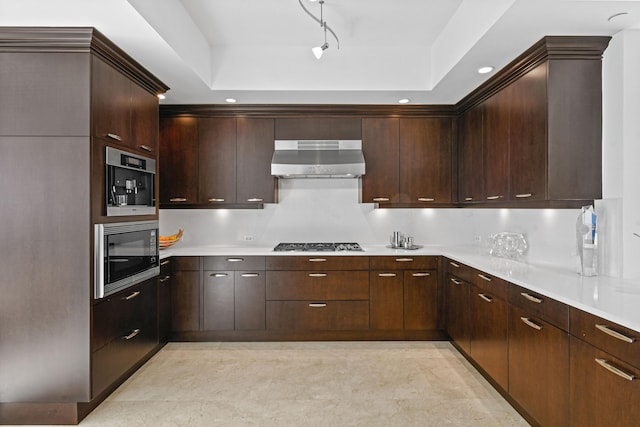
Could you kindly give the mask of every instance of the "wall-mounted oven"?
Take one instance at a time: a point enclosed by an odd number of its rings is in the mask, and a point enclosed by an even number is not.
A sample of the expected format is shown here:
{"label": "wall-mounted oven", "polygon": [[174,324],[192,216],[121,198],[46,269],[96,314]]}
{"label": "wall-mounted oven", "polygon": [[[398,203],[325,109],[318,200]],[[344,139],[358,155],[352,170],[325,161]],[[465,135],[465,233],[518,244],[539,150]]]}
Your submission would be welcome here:
{"label": "wall-mounted oven", "polygon": [[94,274],[94,298],[101,298],[158,275],[159,267],[158,221],[140,221],[135,222],[104,224],[96,224],[94,240]]}
{"label": "wall-mounted oven", "polygon": [[156,163],[154,159],[131,153],[111,147],[106,147],[106,160],[105,171],[107,216],[150,215],[156,215],[156,190],[155,186],[156,170]]}

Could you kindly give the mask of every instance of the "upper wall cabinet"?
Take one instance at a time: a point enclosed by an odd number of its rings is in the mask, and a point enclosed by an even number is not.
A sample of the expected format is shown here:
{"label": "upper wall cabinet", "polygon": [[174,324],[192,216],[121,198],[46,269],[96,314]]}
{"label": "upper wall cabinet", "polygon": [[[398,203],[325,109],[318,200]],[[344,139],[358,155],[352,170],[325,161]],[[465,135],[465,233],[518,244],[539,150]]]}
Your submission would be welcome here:
{"label": "upper wall cabinet", "polygon": [[358,117],[300,117],[298,118],[279,118],[275,119],[275,139],[280,140],[361,140],[361,119]]}
{"label": "upper wall cabinet", "polygon": [[198,126],[197,119],[190,117],[173,117],[160,119],[159,192],[160,206],[175,205],[192,205],[197,204],[198,194]]}
{"label": "upper wall cabinet", "polygon": [[360,201],[364,203],[399,203],[399,118],[363,118],[362,123],[362,133],[363,149],[366,165],[366,173],[361,179],[361,188]]}

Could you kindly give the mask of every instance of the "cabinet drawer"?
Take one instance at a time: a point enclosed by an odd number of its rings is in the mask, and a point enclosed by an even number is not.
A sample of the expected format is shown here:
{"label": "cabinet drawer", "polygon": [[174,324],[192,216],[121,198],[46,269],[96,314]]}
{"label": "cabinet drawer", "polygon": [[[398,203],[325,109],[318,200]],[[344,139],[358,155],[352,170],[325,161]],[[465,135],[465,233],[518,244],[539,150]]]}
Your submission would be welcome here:
{"label": "cabinet drawer", "polygon": [[369,271],[329,271],[325,272],[309,271],[267,271],[266,291],[267,300],[369,300]]}
{"label": "cabinet drawer", "polygon": [[170,274],[172,270],[172,259],[170,258],[165,258],[160,261],[160,277]]}
{"label": "cabinet drawer", "polygon": [[473,269],[459,262],[450,259],[446,259],[445,264],[446,271],[450,274],[458,278],[466,281],[470,281],[473,274]]}
{"label": "cabinet drawer", "polygon": [[273,256],[267,258],[267,270],[312,270],[316,271],[321,270],[369,270],[369,257],[363,256],[333,256],[315,255],[313,256]]}
{"label": "cabinet drawer", "polygon": [[369,301],[267,301],[267,329],[274,330],[364,330],[369,328]]}
{"label": "cabinet drawer", "polygon": [[255,256],[215,256],[213,257],[203,257],[203,269],[206,270],[265,270],[265,257]]}
{"label": "cabinet drawer", "polygon": [[569,330],[569,310],[567,305],[547,297],[535,293],[519,286],[511,284],[508,290],[510,303],[519,307],[533,314],[565,331]]}
{"label": "cabinet drawer", "polygon": [[200,257],[171,257],[172,271],[195,271],[199,270],[200,262]]}
{"label": "cabinet drawer", "polygon": [[407,270],[422,269],[426,270],[433,269],[437,269],[438,265],[438,259],[434,256],[407,256],[404,255],[400,256],[376,256],[370,258],[371,270]]}
{"label": "cabinet drawer", "polygon": [[512,285],[510,283],[476,269],[472,269],[472,274],[470,280],[471,283],[475,285],[483,291],[495,297],[501,298],[506,301],[507,299],[507,288]]}
{"label": "cabinet drawer", "polygon": [[621,359],[630,364],[640,368],[640,333],[607,320],[571,307],[570,310],[570,333],[575,336]]}

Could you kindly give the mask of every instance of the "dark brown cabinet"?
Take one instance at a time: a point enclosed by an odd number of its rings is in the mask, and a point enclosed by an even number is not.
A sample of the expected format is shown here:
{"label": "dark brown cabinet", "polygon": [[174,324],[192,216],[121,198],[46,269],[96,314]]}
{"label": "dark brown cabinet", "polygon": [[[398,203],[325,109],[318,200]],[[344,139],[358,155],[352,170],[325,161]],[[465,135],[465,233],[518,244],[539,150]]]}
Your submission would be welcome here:
{"label": "dark brown cabinet", "polygon": [[386,271],[372,270],[370,280],[370,325],[372,329],[393,330],[399,330],[403,329],[404,322],[403,307],[404,302],[403,291],[403,276],[402,271]]}
{"label": "dark brown cabinet", "polygon": [[233,330],[235,321],[234,318],[234,271],[229,271],[225,272],[221,271],[204,271],[203,288],[203,330]]}
{"label": "dark brown cabinet", "polygon": [[484,189],[482,177],[484,176],[484,166],[482,161],[484,153],[483,140],[483,127],[484,112],[482,106],[478,106],[461,114],[458,120],[458,165],[459,201],[465,203],[479,202],[484,200]]}
{"label": "dark brown cabinet", "polygon": [[161,118],[160,127],[159,180],[160,184],[158,192],[161,206],[178,205],[189,205],[196,204],[198,199],[198,128],[196,119],[189,117]]}
{"label": "dark brown cabinet", "polygon": [[237,117],[237,144],[236,197],[238,203],[276,203],[276,178],[271,175],[271,160],[274,148],[274,119]]}
{"label": "dark brown cabinet", "polygon": [[198,190],[198,204],[236,204],[236,118],[198,118],[198,177],[199,181]]}
{"label": "dark brown cabinet", "polygon": [[167,258],[160,261],[160,274],[158,278],[158,338],[161,343],[165,343],[169,341],[171,332],[171,279],[172,273],[171,262],[171,258]]}
{"label": "dark brown cabinet", "polygon": [[469,305],[470,289],[469,283],[452,274],[448,274],[445,286],[446,291],[445,304],[446,329],[450,337],[458,347],[468,354],[470,353],[470,338],[471,334]]}
{"label": "dark brown cabinet", "polygon": [[173,257],[171,292],[171,328],[173,332],[196,331],[200,329],[200,257]]}
{"label": "dark brown cabinet", "polygon": [[365,203],[399,203],[399,118],[362,118],[362,134],[363,152],[366,163],[366,173],[361,179],[361,187],[360,202]]}
{"label": "dark brown cabinet", "polygon": [[438,292],[437,273],[434,269],[430,271],[404,271],[404,302],[403,306],[404,316],[404,330],[434,330],[438,328]]}
{"label": "dark brown cabinet", "polygon": [[[503,202],[509,200],[509,179],[510,175],[509,158],[509,104],[511,97],[511,86],[507,86],[484,102],[480,107],[483,113],[483,155],[480,159],[483,163],[483,179],[475,178],[484,183],[484,189],[483,200],[490,203]],[[464,177],[471,179],[473,177]]]}

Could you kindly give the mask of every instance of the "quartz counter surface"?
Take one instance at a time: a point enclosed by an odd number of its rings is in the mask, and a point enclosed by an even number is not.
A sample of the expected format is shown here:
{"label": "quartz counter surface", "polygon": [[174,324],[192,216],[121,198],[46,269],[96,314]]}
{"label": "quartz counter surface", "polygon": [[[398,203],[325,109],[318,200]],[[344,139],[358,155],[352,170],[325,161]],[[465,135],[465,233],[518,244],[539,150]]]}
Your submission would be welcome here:
{"label": "quartz counter surface", "polygon": [[577,274],[573,269],[551,265],[538,264],[490,256],[485,248],[469,247],[426,246],[416,250],[391,249],[383,245],[362,245],[364,252],[323,252],[289,251],[277,252],[273,251],[273,246],[195,246],[181,245],[161,251],[161,259],[172,256],[400,256],[418,256],[441,255],[492,275],[529,289],[533,292],[552,298],[571,306],[640,332],[640,281],[622,280],[604,276],[584,277]]}

